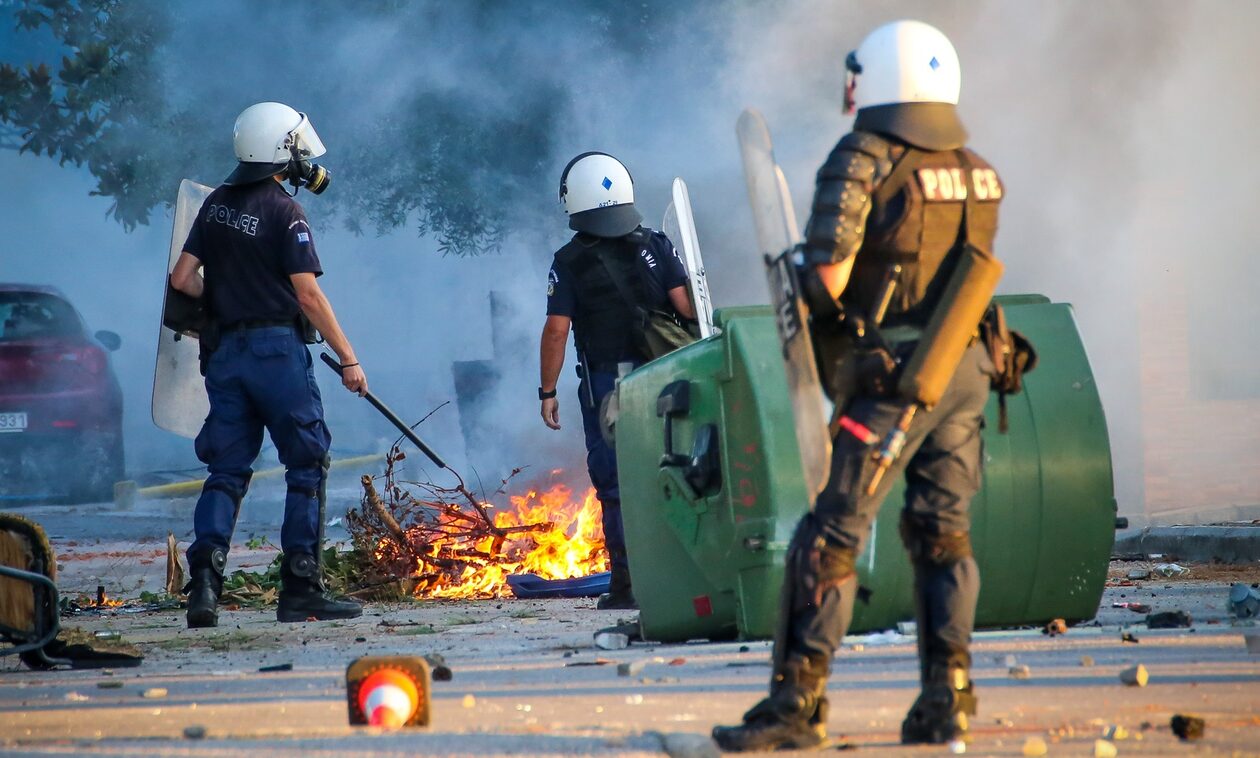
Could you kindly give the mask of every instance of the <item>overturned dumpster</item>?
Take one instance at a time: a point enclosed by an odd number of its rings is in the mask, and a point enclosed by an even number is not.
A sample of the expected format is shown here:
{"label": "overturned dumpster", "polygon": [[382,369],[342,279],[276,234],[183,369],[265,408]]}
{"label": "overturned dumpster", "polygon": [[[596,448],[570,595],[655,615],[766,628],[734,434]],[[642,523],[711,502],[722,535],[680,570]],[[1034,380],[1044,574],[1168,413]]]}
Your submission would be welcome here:
{"label": "overturned dumpster", "polygon": [[[720,309],[714,318],[721,332],[640,368],[621,380],[615,437],[626,535],[644,637],[657,641],[772,637],[785,552],[796,522],[808,506],[775,325],[769,306]],[[1031,339],[1042,355],[1038,370],[1026,376],[1024,393],[1008,398],[1009,434],[997,432],[996,397],[990,404],[985,433],[985,481],[972,506],[972,540],[983,578],[976,627],[1041,624],[1055,618],[1092,619],[1102,592],[1114,535],[1115,505],[1108,435],[1098,393],[1070,306],[1030,295],[1002,297],[1009,323]],[[912,617],[912,572],[896,530],[904,495],[899,482],[883,505],[859,567],[860,582],[872,593],[857,609],[852,632],[886,628]]]}

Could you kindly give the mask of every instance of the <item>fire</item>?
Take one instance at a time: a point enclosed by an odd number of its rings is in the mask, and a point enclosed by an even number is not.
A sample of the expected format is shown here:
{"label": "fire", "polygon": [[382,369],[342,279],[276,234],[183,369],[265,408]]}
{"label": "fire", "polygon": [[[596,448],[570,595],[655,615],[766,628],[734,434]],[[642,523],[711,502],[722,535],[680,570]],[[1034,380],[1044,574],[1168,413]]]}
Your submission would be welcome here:
{"label": "fire", "polygon": [[[428,598],[490,598],[511,595],[506,580],[509,575],[531,573],[547,579],[574,578],[608,570],[608,558],[604,547],[600,505],[593,488],[578,498],[565,484],[557,484],[544,491],[533,490],[509,498],[510,508],[493,513],[495,526],[508,531],[504,537],[479,536],[475,539],[459,538],[458,533],[432,541],[429,547],[431,556],[460,559],[468,564],[458,576],[426,574],[425,566],[418,567],[421,579],[416,588],[416,595]],[[524,531],[512,528],[551,522],[551,529]],[[443,515],[441,521],[456,521],[454,517]]]}

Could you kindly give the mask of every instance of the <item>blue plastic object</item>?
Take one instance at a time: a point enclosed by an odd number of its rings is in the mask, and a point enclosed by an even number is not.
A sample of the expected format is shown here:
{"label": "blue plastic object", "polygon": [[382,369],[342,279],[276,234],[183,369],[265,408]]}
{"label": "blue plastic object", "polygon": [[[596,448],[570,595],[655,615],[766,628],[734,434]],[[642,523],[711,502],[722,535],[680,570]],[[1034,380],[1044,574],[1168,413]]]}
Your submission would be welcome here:
{"label": "blue plastic object", "polygon": [[595,597],[609,591],[610,579],[610,572],[602,572],[588,576],[558,580],[547,580],[535,574],[511,575],[507,577],[507,582],[515,597],[522,599]]}

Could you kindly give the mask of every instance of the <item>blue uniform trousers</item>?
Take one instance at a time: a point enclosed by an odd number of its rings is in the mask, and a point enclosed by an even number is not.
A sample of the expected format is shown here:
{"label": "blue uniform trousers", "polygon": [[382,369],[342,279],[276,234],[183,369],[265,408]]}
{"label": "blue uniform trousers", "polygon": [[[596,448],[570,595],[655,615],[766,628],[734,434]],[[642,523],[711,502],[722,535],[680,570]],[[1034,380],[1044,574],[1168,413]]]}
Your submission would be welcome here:
{"label": "blue uniform trousers", "polygon": [[317,553],[320,530],[317,494],[323,482],[331,437],[323,418],[322,398],[314,378],[310,353],[294,328],[279,325],[224,333],[221,344],[208,361],[205,380],[210,402],[210,412],[194,446],[199,459],[208,465],[209,474],[194,513],[195,539],[188,556],[203,555],[216,548],[228,550],[241,503],[252,475],[252,464],[261,450],[264,427],[268,431],[286,470],[287,491],[280,545],[285,553]]}
{"label": "blue uniform trousers", "polygon": [[[579,389],[579,403],[582,413],[587,453],[587,467],[592,484],[601,503],[602,520],[605,542],[613,566],[629,570],[621,512],[621,506],[615,452],[604,440],[599,428],[599,411],[602,401],[614,388],[617,376],[615,372],[589,371],[583,379]],[[593,393],[593,405],[589,402]]]}

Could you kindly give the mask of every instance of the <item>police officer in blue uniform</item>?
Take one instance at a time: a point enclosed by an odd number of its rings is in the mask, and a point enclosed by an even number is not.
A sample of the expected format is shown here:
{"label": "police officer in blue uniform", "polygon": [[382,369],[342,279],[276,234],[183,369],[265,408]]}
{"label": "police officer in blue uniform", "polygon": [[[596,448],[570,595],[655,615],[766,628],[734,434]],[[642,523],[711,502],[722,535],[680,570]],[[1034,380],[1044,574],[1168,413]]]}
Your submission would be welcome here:
{"label": "police officer in blue uniform", "polygon": [[589,476],[602,506],[602,523],[611,565],[610,591],[598,600],[599,609],[627,609],[637,607],[632,591],[622,522],[615,453],[600,434],[599,413],[604,398],[613,390],[620,363],[635,368],[648,360],[635,336],[645,309],[671,313],[682,321],[696,318],[687,290],[687,271],[666,235],[640,226],[642,218],[634,206],[633,182],[626,167],[610,155],[592,151],[575,157],[562,172],[559,194],[575,236],[556,253],[549,275],[547,317],[541,339],[541,384],[538,391],[543,422],[553,430],[561,429],[556,386],[563,365],[569,330],[573,328],[580,366],[579,404],[583,420]]}
{"label": "police officer in blue uniform", "polygon": [[211,410],[195,442],[196,453],[210,471],[194,513],[195,540],[187,552],[190,576],[187,622],[190,628],[215,626],[227,555],[241,502],[246,493],[266,428],[286,469],[287,490],[281,538],[283,558],[277,620],[287,622],[358,617],[361,605],[328,597],[322,582],[320,518],[330,439],[305,337],[307,318],[337,354],[344,368],[342,379],[345,388],[362,395],[367,389],[367,380],[316,279],[323,272],[303,209],[286,190],[283,181],[319,194],[329,185],[328,171],[310,161],[326,152],[306,115],[280,103],[266,102],[245,109],[235,123],[234,146],[240,165],[204,202],[170,278],[173,287],[204,302],[209,324],[201,333],[203,368]]}
{"label": "police officer in blue uniform", "polygon": [[[982,482],[981,426],[994,366],[980,343],[970,345],[938,404],[915,417],[905,432],[905,449],[880,480],[870,444],[843,430],[834,440],[830,478],[810,512],[801,519],[789,546],[769,695],[744,715],[742,724],[714,728],[713,737],[725,751],[762,751],[820,747],[825,743],[828,706],[826,687],[833,657],[850,624],[858,590],[856,564],[870,536],[873,522],[897,475],[907,475],[900,530],[913,569],[921,690],[902,723],[901,742],[940,744],[965,740],[977,701],[970,673],[969,647],[981,579],[969,539],[969,504]],[[965,144],[968,137],[956,110],[960,88],[960,63],[951,42],[937,29],[918,21],[898,21],[875,29],[847,60],[846,106],[857,111],[853,131],[842,138],[819,171],[800,272],[815,323],[815,339],[828,339],[818,328],[821,314],[834,313],[869,314],[882,291],[881,282],[896,265],[901,270],[881,330],[895,355],[908,359],[936,309],[945,307],[943,290],[969,245],[991,256],[1003,189],[995,170]],[[872,383],[860,387],[846,405],[845,414],[883,439],[904,411],[903,403]]]}

